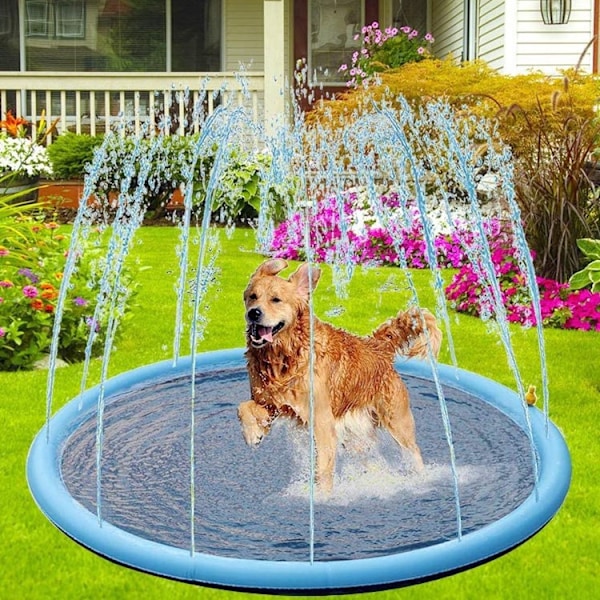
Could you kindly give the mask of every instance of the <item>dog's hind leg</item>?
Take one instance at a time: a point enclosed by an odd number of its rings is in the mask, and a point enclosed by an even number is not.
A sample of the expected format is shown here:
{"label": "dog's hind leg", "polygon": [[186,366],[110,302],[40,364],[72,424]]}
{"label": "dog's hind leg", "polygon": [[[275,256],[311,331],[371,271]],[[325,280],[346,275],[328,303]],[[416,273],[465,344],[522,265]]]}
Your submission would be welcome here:
{"label": "dog's hind leg", "polygon": [[410,407],[408,393],[403,383],[398,379],[392,403],[388,404],[384,411],[380,411],[379,418],[381,424],[386,427],[396,442],[402,447],[410,451],[413,456],[414,465],[417,471],[421,471],[424,466],[420,450],[416,441],[416,431],[415,422]]}
{"label": "dog's hind leg", "polygon": [[314,435],[316,450],[316,479],[319,490],[327,494],[332,491],[337,447],[337,436],[334,417],[328,402],[323,403],[316,400],[315,405],[315,418]]}

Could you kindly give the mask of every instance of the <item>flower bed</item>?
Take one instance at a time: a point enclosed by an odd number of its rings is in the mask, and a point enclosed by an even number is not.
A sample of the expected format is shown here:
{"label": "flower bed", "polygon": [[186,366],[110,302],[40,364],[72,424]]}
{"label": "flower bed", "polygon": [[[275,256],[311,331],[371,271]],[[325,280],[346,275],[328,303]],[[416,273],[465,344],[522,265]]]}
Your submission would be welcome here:
{"label": "flower bed", "polygon": [[[404,264],[410,268],[425,268],[429,265],[423,227],[415,208],[401,211],[398,196],[392,192],[378,198],[378,210],[390,212],[394,216],[383,226],[355,192],[345,193],[341,203],[333,196],[320,201],[308,217],[308,226],[312,259],[322,263],[342,260],[356,264],[399,266]],[[472,264],[472,257],[477,255],[477,237],[465,211],[461,215],[455,215],[455,227],[451,230],[445,227],[441,212],[432,219],[434,236],[433,244],[438,267],[459,269],[445,291],[447,298],[455,310],[487,319],[494,314],[491,286],[477,273],[485,273],[480,264]],[[510,227],[494,216],[484,218],[483,226],[491,252],[491,258],[509,321],[527,326],[536,324],[526,280],[518,261],[518,254]],[[537,278],[543,325],[569,329],[600,330],[600,294],[586,289],[573,291],[569,286],[549,279]],[[295,260],[306,260],[305,217],[302,213],[295,213],[275,229],[270,249],[273,256]]]}
{"label": "flower bed", "polygon": [[[4,241],[0,248],[0,370],[13,370],[30,368],[48,352],[51,343],[53,326],[65,260],[69,247],[69,238],[60,231],[60,226],[53,222],[42,223],[31,220],[29,224],[30,234],[24,247],[20,240]],[[102,347],[108,315],[106,310],[96,321],[94,316],[100,285],[100,275],[104,267],[102,257],[91,248],[78,261],[78,268],[71,280],[72,285],[63,311],[58,353],[59,358],[69,362],[83,360],[90,330],[94,330],[96,337],[93,348],[94,353]]]}

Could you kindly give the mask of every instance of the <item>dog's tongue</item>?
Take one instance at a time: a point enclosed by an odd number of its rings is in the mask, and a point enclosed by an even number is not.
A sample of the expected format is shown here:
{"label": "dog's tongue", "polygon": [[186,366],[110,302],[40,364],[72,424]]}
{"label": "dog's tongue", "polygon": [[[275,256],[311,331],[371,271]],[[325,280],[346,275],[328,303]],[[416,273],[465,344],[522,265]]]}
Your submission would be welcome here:
{"label": "dog's tongue", "polygon": [[269,342],[273,341],[272,331],[271,327],[258,326],[257,331],[260,340],[265,340]]}

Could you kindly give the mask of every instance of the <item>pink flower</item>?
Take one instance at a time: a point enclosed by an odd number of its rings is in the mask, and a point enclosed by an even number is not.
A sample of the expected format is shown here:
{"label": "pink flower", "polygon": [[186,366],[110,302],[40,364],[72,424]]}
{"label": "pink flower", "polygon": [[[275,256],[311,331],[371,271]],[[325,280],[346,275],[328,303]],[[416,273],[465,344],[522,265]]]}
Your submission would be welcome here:
{"label": "pink flower", "polygon": [[22,290],[24,295],[29,298],[33,298],[37,297],[39,292],[38,291],[36,287],[31,285],[27,285]]}

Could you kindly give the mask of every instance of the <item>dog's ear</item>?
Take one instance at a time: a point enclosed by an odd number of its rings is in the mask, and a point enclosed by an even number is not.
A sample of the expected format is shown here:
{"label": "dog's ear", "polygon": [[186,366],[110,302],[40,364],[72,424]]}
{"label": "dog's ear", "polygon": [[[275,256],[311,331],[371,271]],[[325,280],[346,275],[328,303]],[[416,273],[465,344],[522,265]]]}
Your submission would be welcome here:
{"label": "dog's ear", "polygon": [[279,259],[277,258],[268,260],[261,264],[255,272],[253,276],[273,276],[277,274],[286,268],[289,264],[283,259]]}
{"label": "dog's ear", "polygon": [[298,292],[304,299],[308,299],[310,291],[315,290],[321,274],[320,268],[304,263],[290,276],[289,281],[295,284]]}

